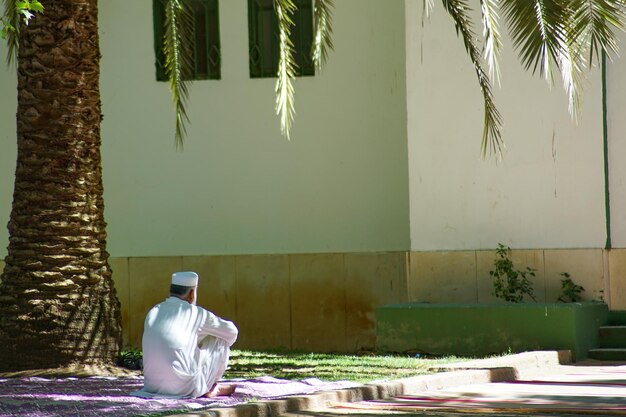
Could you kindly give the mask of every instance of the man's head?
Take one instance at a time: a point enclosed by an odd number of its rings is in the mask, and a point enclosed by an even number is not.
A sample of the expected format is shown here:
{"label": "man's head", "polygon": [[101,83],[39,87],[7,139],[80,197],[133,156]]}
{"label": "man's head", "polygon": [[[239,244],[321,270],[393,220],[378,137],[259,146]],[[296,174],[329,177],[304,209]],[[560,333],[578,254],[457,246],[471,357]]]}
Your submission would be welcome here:
{"label": "man's head", "polygon": [[198,275],[194,272],[188,271],[186,272],[177,272],[172,275],[170,290],[170,295],[174,296],[195,305],[197,300],[197,295]]}

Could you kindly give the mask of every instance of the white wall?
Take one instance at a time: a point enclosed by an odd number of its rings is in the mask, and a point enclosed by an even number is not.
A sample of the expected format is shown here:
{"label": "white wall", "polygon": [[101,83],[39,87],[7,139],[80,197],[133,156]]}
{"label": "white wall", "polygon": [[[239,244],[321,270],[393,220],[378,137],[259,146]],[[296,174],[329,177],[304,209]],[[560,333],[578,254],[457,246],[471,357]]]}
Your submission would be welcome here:
{"label": "white wall", "polygon": [[495,248],[499,242],[518,248],[552,248],[603,247],[605,242],[604,189],[602,138],[601,78],[599,69],[593,70],[586,83],[584,108],[578,125],[571,120],[567,111],[567,99],[558,83],[551,91],[544,81],[523,71],[509,44],[503,54],[501,88],[494,88],[496,103],[504,119],[503,136],[507,146],[503,161],[497,165],[492,158],[480,159],[480,143],[482,132],[482,98],[473,69],[450,19],[438,2],[430,20],[421,28],[421,0],[406,0],[407,95],[410,195],[411,250],[450,250]]}
{"label": "white wall", "polygon": [[606,77],[607,91],[607,128],[609,164],[611,218],[611,233],[612,247],[626,248],[626,166],[623,161],[626,154],[626,99],[626,60],[623,60],[626,37],[622,35],[620,45],[622,49],[621,58],[614,59],[612,63],[607,59]]}
{"label": "white wall", "polygon": [[9,67],[5,66],[6,48],[5,42],[0,39],[0,156],[0,259],[4,260],[8,243],[8,237],[7,226],[11,209],[13,186],[13,182],[16,165],[15,163],[17,154],[16,137],[16,126],[15,119],[17,104],[16,81],[16,72],[14,66]]}
{"label": "white wall", "polygon": [[[173,137],[173,113],[167,84],[155,81],[151,0],[108,0],[100,2],[101,60],[101,88],[104,118],[102,128],[105,199],[109,252],[114,256],[380,251],[407,250],[409,246],[404,41],[404,4],[402,0],[343,0],[336,3],[334,33],[335,49],[325,70],[317,76],[299,79],[296,84],[296,119],[290,142],[280,136],[279,120],[274,114],[274,79],[249,79],[246,0],[220,1],[222,80],[195,82],[191,88],[189,133],[184,152],[175,152]],[[0,128],[0,223],[6,224],[10,206],[15,155],[14,122],[14,75],[1,71]],[[1,228],[0,242],[7,242],[6,228]],[[4,257],[6,245],[1,244],[0,255]]]}

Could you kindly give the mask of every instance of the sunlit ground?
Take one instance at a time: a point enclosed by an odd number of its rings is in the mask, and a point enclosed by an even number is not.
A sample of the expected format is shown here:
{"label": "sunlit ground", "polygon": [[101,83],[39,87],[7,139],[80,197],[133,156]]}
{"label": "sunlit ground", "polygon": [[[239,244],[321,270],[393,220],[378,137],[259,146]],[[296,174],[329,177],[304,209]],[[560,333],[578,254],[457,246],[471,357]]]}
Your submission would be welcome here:
{"label": "sunlit ground", "polygon": [[346,380],[364,383],[377,380],[389,380],[437,372],[436,366],[462,361],[468,359],[455,357],[437,358],[417,358],[408,356],[327,354],[285,351],[255,351],[233,350],[227,371],[223,378],[250,378],[269,375],[277,378],[297,380],[313,377],[329,381]]}

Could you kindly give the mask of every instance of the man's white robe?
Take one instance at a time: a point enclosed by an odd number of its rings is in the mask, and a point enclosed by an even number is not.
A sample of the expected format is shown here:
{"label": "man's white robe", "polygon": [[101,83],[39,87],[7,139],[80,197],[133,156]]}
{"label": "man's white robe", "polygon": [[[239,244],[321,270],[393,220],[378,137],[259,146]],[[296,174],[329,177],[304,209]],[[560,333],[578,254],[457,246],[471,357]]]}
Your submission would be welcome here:
{"label": "man's white robe", "polygon": [[170,297],[163,302],[153,307],[146,316],[142,341],[144,372],[144,388],[135,394],[141,396],[197,397],[209,392],[225,371],[229,355],[229,349],[236,340],[238,333],[236,326],[231,322],[220,318],[206,309],[191,304],[176,297]]}

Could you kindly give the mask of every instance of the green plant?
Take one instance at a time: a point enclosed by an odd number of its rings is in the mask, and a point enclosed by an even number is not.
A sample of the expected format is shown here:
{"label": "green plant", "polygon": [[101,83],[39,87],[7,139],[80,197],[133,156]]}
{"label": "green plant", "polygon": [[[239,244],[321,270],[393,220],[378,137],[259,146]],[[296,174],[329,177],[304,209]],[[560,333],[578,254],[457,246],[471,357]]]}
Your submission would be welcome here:
{"label": "green plant", "polygon": [[[21,17],[26,25],[27,25],[34,16],[34,12],[38,12],[43,13],[44,7],[38,0],[23,0],[19,1],[15,1],[14,7],[7,10],[5,15],[0,18],[0,38],[5,39],[9,36],[9,32],[16,32],[19,25],[19,17]],[[9,16],[15,16],[14,20]],[[6,3],[8,8],[10,3]]]}
{"label": "green plant", "polygon": [[496,252],[496,259],[494,262],[495,269],[489,272],[494,281],[494,295],[508,302],[518,303],[523,301],[524,297],[528,296],[535,301],[534,292],[532,287],[532,283],[527,276],[535,276],[536,269],[527,267],[526,270],[515,270],[513,263],[509,258],[511,248],[499,243]]}
{"label": "green plant", "polygon": [[122,350],[119,355],[118,360],[118,364],[128,369],[135,370],[139,370],[143,369],[143,354],[141,350],[136,348],[131,347],[127,347]]}
{"label": "green plant", "polygon": [[558,301],[563,302],[577,302],[581,300],[581,293],[586,290],[581,286],[574,283],[570,277],[570,274],[566,272],[559,274],[565,278],[561,280],[561,287],[562,293],[558,300]]}

